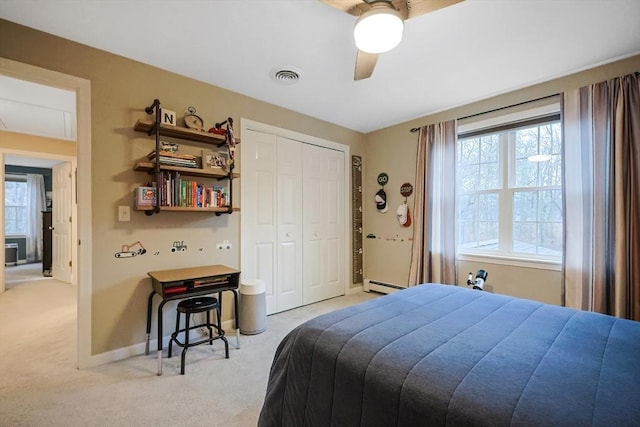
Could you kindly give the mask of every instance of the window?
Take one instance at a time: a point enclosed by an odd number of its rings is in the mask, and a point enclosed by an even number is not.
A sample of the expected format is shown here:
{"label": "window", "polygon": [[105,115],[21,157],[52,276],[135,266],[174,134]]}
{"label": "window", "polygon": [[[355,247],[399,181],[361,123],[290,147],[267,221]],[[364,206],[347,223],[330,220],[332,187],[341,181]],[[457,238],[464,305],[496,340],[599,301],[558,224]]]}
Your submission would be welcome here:
{"label": "window", "polygon": [[27,230],[28,213],[27,206],[27,183],[24,178],[7,176],[5,178],[5,234],[10,235],[22,235],[26,234]]}
{"label": "window", "polygon": [[559,113],[508,124],[504,123],[480,130],[460,132],[457,143],[456,204],[457,225],[456,236],[458,253],[503,256],[554,261],[562,257],[562,179],[561,172],[562,154],[561,145],[562,131]]}

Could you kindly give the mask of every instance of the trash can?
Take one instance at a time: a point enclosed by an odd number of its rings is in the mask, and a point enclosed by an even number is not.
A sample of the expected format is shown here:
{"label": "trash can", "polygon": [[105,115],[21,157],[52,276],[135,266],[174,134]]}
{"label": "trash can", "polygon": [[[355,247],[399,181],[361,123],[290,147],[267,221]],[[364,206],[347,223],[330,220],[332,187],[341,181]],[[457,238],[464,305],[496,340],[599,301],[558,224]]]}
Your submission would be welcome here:
{"label": "trash can", "polygon": [[245,335],[252,335],[261,333],[266,330],[266,300],[265,285],[263,280],[250,280],[240,284],[240,332]]}
{"label": "trash can", "polygon": [[14,243],[8,243],[10,244],[5,244],[5,266],[13,266],[17,265],[17,260],[18,244]]}

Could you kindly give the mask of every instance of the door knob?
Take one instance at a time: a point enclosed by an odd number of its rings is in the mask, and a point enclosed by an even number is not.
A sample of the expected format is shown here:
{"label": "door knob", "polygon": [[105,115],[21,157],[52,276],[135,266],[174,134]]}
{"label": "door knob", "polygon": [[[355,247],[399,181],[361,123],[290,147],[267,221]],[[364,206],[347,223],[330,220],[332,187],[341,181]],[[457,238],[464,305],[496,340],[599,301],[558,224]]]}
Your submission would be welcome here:
{"label": "door knob", "polygon": [[54,230],[54,227],[53,226],[49,226],[48,229],[50,230]]}

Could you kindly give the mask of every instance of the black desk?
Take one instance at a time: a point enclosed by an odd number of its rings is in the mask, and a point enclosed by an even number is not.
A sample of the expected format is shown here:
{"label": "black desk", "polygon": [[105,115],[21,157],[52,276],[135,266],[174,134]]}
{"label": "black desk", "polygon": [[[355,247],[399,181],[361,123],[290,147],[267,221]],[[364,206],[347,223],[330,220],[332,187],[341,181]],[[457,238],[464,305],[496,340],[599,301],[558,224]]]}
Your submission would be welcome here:
{"label": "black desk", "polygon": [[239,348],[239,316],[237,291],[239,284],[240,271],[221,265],[206,266],[158,271],[148,273],[152,280],[153,289],[148,298],[146,340],[146,347],[145,354],[149,355],[149,348],[153,299],[156,294],[162,298],[157,310],[158,344],[157,342],[158,375],[162,375],[163,325],[163,307],[168,301],[188,298],[207,294],[218,293],[218,300],[222,305],[222,292],[231,291],[234,295],[234,325],[236,329],[236,348]]}

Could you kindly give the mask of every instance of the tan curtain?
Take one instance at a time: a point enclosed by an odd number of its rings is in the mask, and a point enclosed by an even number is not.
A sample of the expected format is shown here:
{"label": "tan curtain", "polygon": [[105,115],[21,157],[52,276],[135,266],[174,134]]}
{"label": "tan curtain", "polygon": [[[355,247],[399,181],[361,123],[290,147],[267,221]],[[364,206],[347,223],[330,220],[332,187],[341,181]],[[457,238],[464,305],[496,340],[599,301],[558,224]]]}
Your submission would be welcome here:
{"label": "tan curtain", "polygon": [[429,282],[451,284],[456,284],[455,253],[455,160],[456,126],[455,120],[421,127],[418,144],[416,175],[414,195],[414,218],[413,241],[408,286]]}
{"label": "tan curtain", "polygon": [[564,145],[565,236],[564,269],[564,299],[567,306],[640,321],[640,77],[640,73],[636,73],[565,93],[563,99]]}

